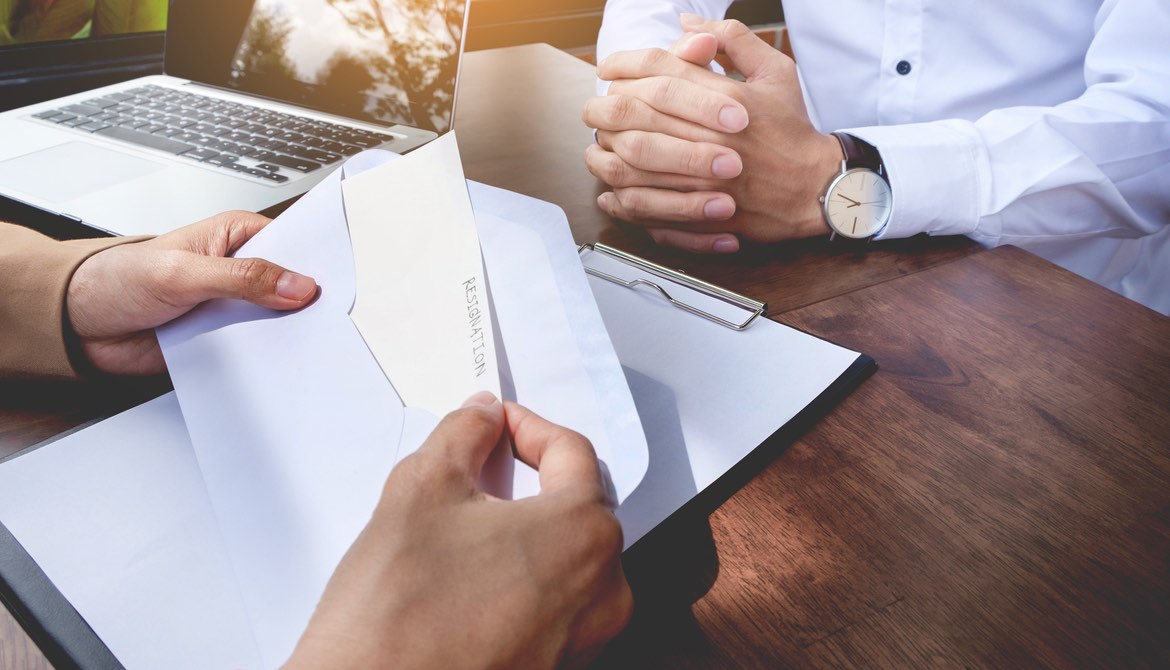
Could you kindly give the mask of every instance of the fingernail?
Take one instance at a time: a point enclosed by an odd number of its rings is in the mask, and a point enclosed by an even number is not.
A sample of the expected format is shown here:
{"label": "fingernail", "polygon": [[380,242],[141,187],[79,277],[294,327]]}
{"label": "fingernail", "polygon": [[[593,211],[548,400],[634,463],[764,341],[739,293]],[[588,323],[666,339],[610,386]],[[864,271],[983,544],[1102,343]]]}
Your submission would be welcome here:
{"label": "fingernail", "polygon": [[717,220],[723,220],[731,217],[734,212],[734,205],[726,199],[720,198],[716,198],[708,201],[704,204],[703,211],[706,218]]}
{"label": "fingernail", "polygon": [[748,124],[748,118],[745,110],[737,106],[730,105],[722,107],[718,115],[720,124],[726,129],[731,132],[738,132],[744,129]]}
{"label": "fingernail", "polygon": [[702,22],[704,20],[701,16],[691,13],[684,12],[679,14],[680,24],[686,25],[689,24],[691,25]]}
{"label": "fingernail", "polygon": [[717,178],[733,178],[739,175],[742,170],[742,164],[738,156],[731,154],[724,154],[716,157],[712,162],[711,166],[712,174]]}
{"label": "fingernail", "polygon": [[285,271],[278,279],[276,286],[276,293],[283,298],[296,301],[301,301],[309,297],[310,293],[314,291],[317,285],[313,279],[290,271]]}
{"label": "fingernail", "polygon": [[499,402],[496,396],[491,391],[479,391],[468,398],[462,405],[463,408],[478,406],[491,406]]}
{"label": "fingernail", "polygon": [[611,192],[605,192],[598,196],[597,201],[598,206],[605,210],[609,210],[612,203],[613,196]]}
{"label": "fingernail", "polygon": [[712,245],[713,251],[720,253],[736,253],[739,249],[739,244],[737,238],[726,237],[716,238]]}

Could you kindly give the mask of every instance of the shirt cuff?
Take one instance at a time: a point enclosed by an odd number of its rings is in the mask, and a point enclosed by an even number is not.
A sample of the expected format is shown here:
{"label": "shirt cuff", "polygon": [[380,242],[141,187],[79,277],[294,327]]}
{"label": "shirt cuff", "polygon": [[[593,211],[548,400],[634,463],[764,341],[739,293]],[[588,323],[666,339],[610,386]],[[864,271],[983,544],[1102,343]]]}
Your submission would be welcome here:
{"label": "shirt cuff", "polygon": [[980,197],[990,179],[989,162],[981,140],[970,123],[964,120],[846,129],[842,130],[878,148],[893,194],[893,207],[890,221],[877,238],[905,238],[921,233],[933,235],[969,235],[980,225]]}

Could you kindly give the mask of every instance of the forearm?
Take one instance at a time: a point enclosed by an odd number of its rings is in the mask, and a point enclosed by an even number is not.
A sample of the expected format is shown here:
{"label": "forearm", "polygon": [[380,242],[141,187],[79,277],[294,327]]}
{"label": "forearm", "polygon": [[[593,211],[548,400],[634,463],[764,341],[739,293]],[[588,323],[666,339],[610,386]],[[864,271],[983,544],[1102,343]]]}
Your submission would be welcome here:
{"label": "forearm", "polygon": [[1155,233],[1170,221],[1170,200],[1165,195],[1165,184],[1170,183],[1170,60],[1164,57],[1164,33],[1170,26],[1170,11],[1151,0],[1108,3],[1098,16],[1097,30],[1083,66],[1087,88],[1078,98],[1058,105],[1002,108],[970,121],[953,119],[927,123],[852,129],[852,133],[879,147],[895,191],[895,211],[887,237],[903,237],[922,232],[937,234],[965,234],[987,244],[1069,241],[1089,237],[1135,238]]}
{"label": "forearm", "polygon": [[75,378],[78,374],[70,360],[65,311],[66,290],[75,270],[89,257],[102,250],[137,238],[110,238],[59,242],[24,227],[0,222],[0,378],[18,377]]}

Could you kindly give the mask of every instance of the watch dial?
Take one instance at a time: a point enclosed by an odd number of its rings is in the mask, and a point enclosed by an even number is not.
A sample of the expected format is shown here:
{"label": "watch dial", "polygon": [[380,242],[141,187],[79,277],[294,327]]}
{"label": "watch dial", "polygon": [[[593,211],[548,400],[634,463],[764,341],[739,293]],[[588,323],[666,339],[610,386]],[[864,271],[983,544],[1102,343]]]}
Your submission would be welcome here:
{"label": "watch dial", "polygon": [[837,178],[831,186],[824,207],[827,219],[838,234],[852,238],[867,238],[881,231],[888,220],[892,209],[892,192],[887,182],[876,173],[867,169],[852,169]]}

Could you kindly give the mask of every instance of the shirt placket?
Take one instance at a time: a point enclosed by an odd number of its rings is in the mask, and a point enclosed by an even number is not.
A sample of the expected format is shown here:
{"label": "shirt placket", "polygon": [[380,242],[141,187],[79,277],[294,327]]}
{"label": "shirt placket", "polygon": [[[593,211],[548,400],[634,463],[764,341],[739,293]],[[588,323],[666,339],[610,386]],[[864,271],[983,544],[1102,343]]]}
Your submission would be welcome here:
{"label": "shirt placket", "polygon": [[915,120],[914,104],[918,78],[926,65],[923,61],[922,46],[923,20],[925,0],[889,0],[885,3],[883,41],[877,104],[878,124],[889,125],[910,123]]}

